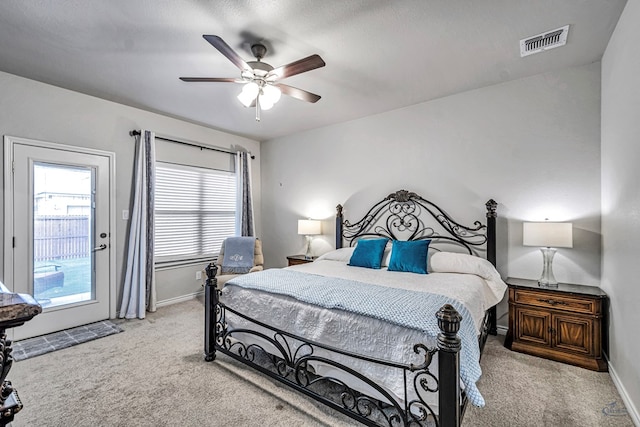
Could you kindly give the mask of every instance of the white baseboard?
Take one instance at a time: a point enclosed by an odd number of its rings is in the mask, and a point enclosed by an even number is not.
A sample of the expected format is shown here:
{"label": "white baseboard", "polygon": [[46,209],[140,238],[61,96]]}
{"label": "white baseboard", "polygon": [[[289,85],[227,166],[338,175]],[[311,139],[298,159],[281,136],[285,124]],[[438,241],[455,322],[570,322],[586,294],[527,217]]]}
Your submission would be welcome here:
{"label": "white baseboard", "polygon": [[204,294],[204,291],[199,291],[194,293],[168,299],[162,301],[158,301],[156,304],[157,307],[161,307],[178,303],[194,299]]}
{"label": "white baseboard", "polygon": [[497,325],[497,327],[496,327],[498,335],[506,335],[508,331],[508,327],[506,326]]}
{"label": "white baseboard", "polygon": [[616,372],[611,363],[609,363],[608,366],[610,375],[622,399],[628,414],[635,426],[640,427],[640,413],[631,400],[625,388]]}

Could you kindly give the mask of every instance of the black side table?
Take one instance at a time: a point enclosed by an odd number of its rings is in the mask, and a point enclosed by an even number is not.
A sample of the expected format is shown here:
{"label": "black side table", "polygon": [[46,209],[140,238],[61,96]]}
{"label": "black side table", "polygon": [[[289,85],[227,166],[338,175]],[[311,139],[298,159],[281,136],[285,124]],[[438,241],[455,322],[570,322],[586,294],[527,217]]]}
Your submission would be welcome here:
{"label": "black side table", "polygon": [[13,421],[15,414],[19,412],[23,407],[17,392],[6,378],[13,364],[11,341],[6,335],[6,329],[20,326],[42,312],[41,306],[29,295],[9,292],[7,288],[0,282],[0,426],[4,426]]}

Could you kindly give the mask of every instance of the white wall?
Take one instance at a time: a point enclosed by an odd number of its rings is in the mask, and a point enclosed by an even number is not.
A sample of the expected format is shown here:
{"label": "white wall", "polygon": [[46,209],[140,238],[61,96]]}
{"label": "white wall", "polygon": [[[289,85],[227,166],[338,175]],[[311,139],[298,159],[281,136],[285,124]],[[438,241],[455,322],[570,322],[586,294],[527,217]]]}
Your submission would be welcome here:
{"label": "white wall", "polygon": [[[366,206],[399,189],[413,190],[444,208],[451,214],[467,222],[484,218],[484,204],[490,197],[499,202],[498,268],[503,275],[537,279],[543,269],[539,249],[522,246],[522,221],[548,219],[574,222],[574,249],[559,250],[554,263],[556,278],[561,281],[599,285],[600,278],[600,63],[557,71],[468,92],[389,112],[269,141],[262,144],[263,239],[267,266],[284,266],[286,255],[300,253],[304,246],[303,238],[296,235],[296,220],[305,217],[324,218],[324,237],[313,242],[317,254],[334,246],[333,217],[337,203],[345,204],[346,219],[364,215]],[[500,315],[507,311],[503,303]]]}
{"label": "white wall", "polygon": [[[159,134],[224,148],[243,148],[252,152],[256,157],[253,164],[253,175],[257,228],[260,223],[260,144],[256,141],[104,100],[0,72],[0,134],[105,150],[116,153],[116,207],[117,217],[115,246],[118,292],[117,306],[120,306],[124,252],[126,238],[127,222],[120,219],[122,210],[130,208],[135,141],[128,133],[132,129],[149,129]],[[158,273],[158,300],[163,301],[200,291],[200,281],[195,281],[195,273],[202,265]],[[3,259],[3,248],[0,244],[0,259]],[[4,269],[0,265],[0,277]],[[0,221],[3,215],[0,211]]]}
{"label": "white wall", "polygon": [[629,0],[609,43],[602,61],[602,230],[603,239],[602,288],[610,295],[610,366],[629,411],[635,419],[636,424],[640,426],[640,334],[638,330],[640,323],[640,196],[638,184],[640,180],[640,67],[640,26],[640,1]]}

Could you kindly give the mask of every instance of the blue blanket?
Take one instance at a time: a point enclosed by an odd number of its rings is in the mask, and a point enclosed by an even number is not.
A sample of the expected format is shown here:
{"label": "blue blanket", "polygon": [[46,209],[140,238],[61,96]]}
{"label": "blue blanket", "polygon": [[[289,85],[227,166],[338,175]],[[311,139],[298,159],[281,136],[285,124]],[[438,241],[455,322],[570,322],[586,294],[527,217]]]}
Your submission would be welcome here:
{"label": "blue blanket", "polygon": [[224,243],[224,254],[221,266],[221,274],[244,274],[249,272],[254,265],[255,241],[256,237],[232,237],[226,239]]}
{"label": "blue blanket", "polygon": [[420,331],[434,338],[440,332],[435,314],[444,304],[452,304],[462,317],[461,327],[458,335],[461,339],[462,347],[460,355],[461,365],[461,379],[465,386],[465,390],[471,403],[477,406],[484,406],[484,399],[477,388],[476,383],[482,374],[479,362],[479,346],[472,318],[466,307],[456,300],[440,295],[387,287],[344,279],[278,269],[271,269],[233,279],[226,284],[289,296],[304,302],[331,309],[336,308],[353,313],[375,318]]}

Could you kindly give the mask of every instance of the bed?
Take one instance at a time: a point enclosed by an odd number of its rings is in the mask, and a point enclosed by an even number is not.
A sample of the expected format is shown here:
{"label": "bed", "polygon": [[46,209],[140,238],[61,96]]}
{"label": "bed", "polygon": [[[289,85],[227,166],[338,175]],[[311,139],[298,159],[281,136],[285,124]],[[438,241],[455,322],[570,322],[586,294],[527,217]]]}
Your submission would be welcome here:
{"label": "bed", "polygon": [[[468,402],[482,407],[484,402],[476,384],[481,372],[479,362],[487,335],[496,333],[495,304],[501,300],[506,288],[495,268],[496,250],[495,227],[497,203],[491,200],[486,203],[486,224],[476,220],[471,226],[462,225],[433,203],[412,192],[400,190],[375,203],[358,221],[345,220],[342,206],[338,204],[336,219],[336,250],[324,255],[312,263],[245,275],[226,284],[221,291],[216,285],[217,266],[213,263],[208,266],[205,290],[205,360],[213,361],[218,351],[238,360],[366,425],[414,425],[459,426]],[[401,257],[406,246],[428,247],[427,270],[420,274],[405,268]],[[379,246],[376,257],[381,255],[379,268],[353,267],[356,251],[360,257],[371,244]]]}

